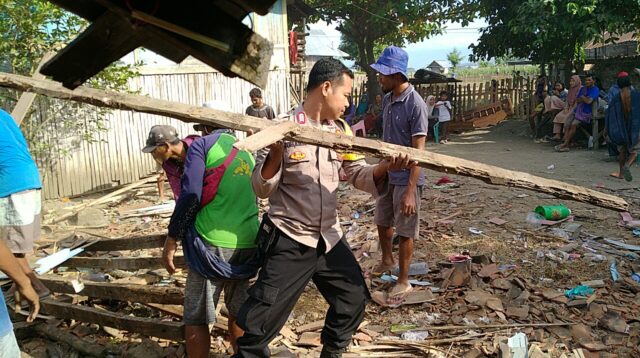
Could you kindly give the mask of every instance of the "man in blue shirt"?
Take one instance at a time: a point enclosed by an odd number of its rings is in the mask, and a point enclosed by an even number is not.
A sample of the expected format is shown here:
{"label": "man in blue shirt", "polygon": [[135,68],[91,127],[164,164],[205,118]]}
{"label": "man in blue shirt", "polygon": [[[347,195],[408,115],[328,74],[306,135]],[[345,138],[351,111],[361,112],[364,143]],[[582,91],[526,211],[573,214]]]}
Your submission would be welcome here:
{"label": "man in blue shirt", "polygon": [[578,127],[581,123],[586,124],[590,124],[593,116],[592,109],[593,111],[593,102],[598,100],[599,96],[599,89],[596,85],[592,75],[587,75],[585,78],[585,85],[580,90],[576,101],[577,103],[574,115],[574,119],[571,122],[569,127],[566,131],[564,136],[563,143],[555,147],[556,152],[569,152],[569,146],[576,132]]}
{"label": "man in blue shirt", "polygon": [[[387,293],[387,304],[393,306],[401,304],[405,297],[412,289],[408,275],[413,252],[413,240],[418,237],[420,216],[419,215],[422,190],[425,180],[423,169],[417,167],[389,172],[389,191],[377,199],[374,217],[379,232],[382,261],[374,270],[375,275],[392,269],[395,265],[392,253],[394,228],[400,239],[399,256],[399,272],[397,284]],[[379,80],[385,95],[382,105],[383,131],[383,140],[386,142],[424,150],[428,126],[428,112],[427,105],[419,94],[408,81],[407,71],[408,55],[404,50],[394,46],[386,48],[376,63],[371,65],[379,74]]]}
{"label": "man in blue shirt", "polygon": [[27,261],[25,255],[33,252],[33,244],[40,236],[41,208],[41,184],[38,169],[30,154],[26,141],[19,127],[8,113],[0,109],[0,162],[0,241],[3,241],[17,259],[20,266],[29,278],[35,289],[41,297],[48,295],[49,291],[36,276]]}

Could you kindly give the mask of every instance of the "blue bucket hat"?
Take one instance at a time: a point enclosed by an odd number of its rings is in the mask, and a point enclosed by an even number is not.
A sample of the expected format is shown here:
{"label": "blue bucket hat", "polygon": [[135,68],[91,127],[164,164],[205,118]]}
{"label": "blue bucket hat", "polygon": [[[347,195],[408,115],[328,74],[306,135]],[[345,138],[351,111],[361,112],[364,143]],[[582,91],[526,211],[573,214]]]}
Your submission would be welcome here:
{"label": "blue bucket hat", "polygon": [[384,75],[392,75],[396,73],[400,73],[408,79],[407,71],[408,61],[408,55],[406,51],[396,46],[390,46],[385,49],[378,59],[376,63],[372,64],[371,67],[381,74]]}

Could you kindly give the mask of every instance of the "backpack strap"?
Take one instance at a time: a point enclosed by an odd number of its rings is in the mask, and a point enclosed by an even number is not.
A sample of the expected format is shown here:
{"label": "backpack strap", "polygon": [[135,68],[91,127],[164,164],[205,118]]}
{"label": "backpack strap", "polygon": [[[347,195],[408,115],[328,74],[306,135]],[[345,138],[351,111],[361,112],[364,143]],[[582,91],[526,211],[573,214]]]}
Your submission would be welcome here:
{"label": "backpack strap", "polygon": [[231,152],[227,156],[224,162],[220,165],[216,167],[205,170],[203,181],[203,188],[200,203],[200,207],[202,208],[214,200],[218,190],[218,188],[227,169],[236,157],[238,152],[238,148],[232,147]]}

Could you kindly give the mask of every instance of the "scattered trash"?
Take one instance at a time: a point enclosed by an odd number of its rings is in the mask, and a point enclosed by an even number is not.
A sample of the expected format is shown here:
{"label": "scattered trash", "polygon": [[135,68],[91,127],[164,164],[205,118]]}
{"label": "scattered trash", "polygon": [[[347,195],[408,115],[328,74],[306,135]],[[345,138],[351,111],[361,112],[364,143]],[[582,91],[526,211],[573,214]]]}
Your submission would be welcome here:
{"label": "scattered trash", "polygon": [[530,196],[527,194],[520,194],[515,197],[520,198],[525,198]]}
{"label": "scattered trash", "polygon": [[528,341],[527,336],[523,333],[517,333],[508,339],[509,357],[514,358],[527,358],[528,354]]}
{"label": "scattered trash", "polygon": [[628,222],[633,221],[633,218],[629,212],[621,212],[620,214],[622,219],[624,222]]}
{"label": "scattered trash", "polygon": [[616,261],[612,261],[610,265],[610,270],[612,278],[613,281],[617,281],[620,279],[620,275],[617,269],[617,263]]}
{"label": "scattered trash", "polygon": [[545,220],[545,218],[539,214],[538,214],[534,212],[530,212],[527,214],[526,221],[529,223],[534,225],[535,226],[540,226]]}
{"label": "scattered trash", "polygon": [[[429,286],[433,285],[433,283],[428,281],[423,281],[417,280],[413,279],[415,280],[409,280],[409,283],[414,286]],[[380,279],[386,282],[394,283],[397,282],[398,278],[396,275],[385,275],[387,274],[380,276]]]}
{"label": "scattered trash", "polygon": [[358,212],[354,212],[351,216],[352,219],[359,219],[360,217],[360,213]]}
{"label": "scattered trash", "polygon": [[499,218],[493,218],[489,220],[489,223],[491,223],[495,225],[500,226],[501,226],[508,222],[507,221]]}
{"label": "scattered trash", "polygon": [[571,210],[563,205],[557,205],[553,206],[539,206],[534,209],[534,211],[543,217],[547,220],[551,220],[555,221],[565,219],[571,215]]}
{"label": "scattered trash", "polygon": [[604,241],[608,243],[622,248],[627,250],[634,251],[640,251],[640,246],[627,244],[622,242],[610,239],[606,239],[605,237]]}
{"label": "scattered trash", "polygon": [[[409,276],[425,275],[429,273],[429,268],[426,262],[416,262],[418,263],[413,263],[410,265],[409,272]],[[391,273],[394,275],[398,275],[399,273],[399,267],[397,267],[393,269]]]}
{"label": "scattered trash", "polygon": [[436,189],[447,189],[456,188],[460,186],[460,185],[452,180],[447,176],[442,176],[432,187]]}
{"label": "scattered trash", "polygon": [[640,283],[640,274],[635,272],[631,275],[631,279],[635,281],[636,282]]}
{"label": "scattered trash", "polygon": [[633,233],[634,236],[639,237],[640,237],[640,229],[633,229],[632,233]]}
{"label": "scattered trash", "polygon": [[392,324],[390,328],[390,332],[393,333],[401,333],[412,330],[413,329],[418,328],[418,326],[413,324]]}
{"label": "scattered trash", "polygon": [[547,170],[551,170],[551,171],[555,170],[555,166],[556,165],[552,164],[548,166],[547,169]]}
{"label": "scattered trash", "polygon": [[568,290],[565,291],[565,296],[570,299],[573,299],[578,296],[585,297],[592,295],[595,291],[592,287],[587,286],[583,285],[580,285]]}
{"label": "scattered trash", "polygon": [[587,253],[585,254],[585,258],[592,262],[602,262],[607,261],[607,257],[603,255],[599,254]]}
{"label": "scattered trash", "polygon": [[599,324],[605,328],[613,332],[621,333],[625,334],[629,334],[630,327],[625,320],[621,318],[620,314],[614,311],[609,311],[600,319]]}
{"label": "scattered trash", "polygon": [[429,337],[429,335],[428,331],[407,331],[401,334],[401,339],[411,341],[422,341]]}
{"label": "scattered trash", "polygon": [[571,236],[564,230],[560,228],[552,228],[551,231],[552,234],[557,237],[563,238],[567,240],[571,240]]}
{"label": "scattered trash", "polygon": [[481,230],[474,227],[471,227],[467,230],[469,230],[469,232],[475,235],[481,235],[485,233]]}
{"label": "scattered trash", "polygon": [[503,271],[514,270],[518,268],[518,266],[513,264],[506,264],[504,265],[498,265],[498,269],[501,271]]}

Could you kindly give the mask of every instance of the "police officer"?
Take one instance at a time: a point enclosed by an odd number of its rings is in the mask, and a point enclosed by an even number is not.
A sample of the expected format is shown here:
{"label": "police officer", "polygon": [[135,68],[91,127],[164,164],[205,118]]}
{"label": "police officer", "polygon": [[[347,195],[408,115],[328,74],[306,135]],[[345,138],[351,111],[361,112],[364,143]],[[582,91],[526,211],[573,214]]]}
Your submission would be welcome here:
{"label": "police officer", "polygon": [[[406,155],[395,156],[374,166],[367,165],[362,157],[350,153],[342,154],[327,148],[292,142],[280,142],[271,146],[266,158],[255,167],[252,178],[253,188],[259,198],[269,198],[269,213],[264,215],[258,235],[259,244],[267,255],[256,282],[249,290],[249,298],[239,310],[238,325],[246,332],[238,341],[238,352],[234,357],[270,357],[268,344],[278,334],[308,282],[312,280],[329,305],[324,327],[321,335],[323,346],[321,357],[341,357],[362,319],[369,294],[359,266],[343,236],[337,217],[337,192],[340,168],[344,169],[351,184],[376,196],[385,190],[388,171],[416,166]],[[308,95],[303,104],[294,111],[292,118],[296,123],[335,133],[349,132],[348,126],[336,120],[346,109],[353,82],[353,73],[338,60],[322,59],[315,64],[310,73],[307,88]]]}

